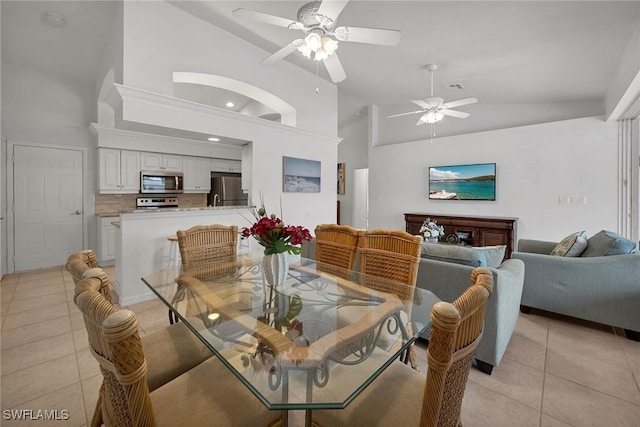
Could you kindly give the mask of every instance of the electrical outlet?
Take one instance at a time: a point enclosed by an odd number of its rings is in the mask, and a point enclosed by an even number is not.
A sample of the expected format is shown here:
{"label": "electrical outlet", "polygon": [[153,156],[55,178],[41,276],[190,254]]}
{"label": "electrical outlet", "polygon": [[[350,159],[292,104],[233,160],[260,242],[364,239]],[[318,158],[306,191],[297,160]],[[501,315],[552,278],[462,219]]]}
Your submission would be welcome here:
{"label": "electrical outlet", "polygon": [[586,199],[588,199],[584,196],[572,196],[571,199],[571,204],[578,205],[586,205]]}
{"label": "electrical outlet", "polygon": [[570,200],[571,201],[569,196],[559,196],[558,199],[558,204],[561,205],[565,205],[565,206],[570,204]]}

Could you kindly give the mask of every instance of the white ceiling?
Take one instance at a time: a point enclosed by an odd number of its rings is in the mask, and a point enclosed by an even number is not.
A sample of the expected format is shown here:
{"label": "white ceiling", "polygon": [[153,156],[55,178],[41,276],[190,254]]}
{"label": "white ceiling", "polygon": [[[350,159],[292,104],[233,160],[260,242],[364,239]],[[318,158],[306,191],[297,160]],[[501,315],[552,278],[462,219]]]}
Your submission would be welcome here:
{"label": "white ceiling", "polygon": [[[337,51],[348,78],[339,84],[339,121],[345,124],[367,105],[396,106],[398,110],[412,111],[410,100],[428,96],[428,74],[424,68],[427,63],[438,63],[435,92],[447,101],[474,95],[484,104],[532,104],[602,102],[622,56],[625,46],[640,22],[640,1],[495,1],[367,1],[351,0],[337,19],[337,25],[398,29],[403,33],[400,45],[393,47],[341,42]],[[2,22],[2,63],[20,66],[28,66],[91,84],[96,80],[98,65],[114,14],[114,2],[86,1],[54,2],[10,1],[2,0],[1,4]],[[173,1],[174,5],[266,49],[265,57],[302,34],[298,31],[236,19],[230,14],[235,8],[242,7],[295,20],[297,10],[306,1]],[[59,10],[68,20],[64,30],[42,26],[40,16],[43,10]],[[286,59],[314,73],[316,64],[295,52]],[[465,89],[453,92],[445,87],[449,83],[461,83]],[[319,77],[329,79],[322,66]],[[459,109],[474,113],[472,105]]]}

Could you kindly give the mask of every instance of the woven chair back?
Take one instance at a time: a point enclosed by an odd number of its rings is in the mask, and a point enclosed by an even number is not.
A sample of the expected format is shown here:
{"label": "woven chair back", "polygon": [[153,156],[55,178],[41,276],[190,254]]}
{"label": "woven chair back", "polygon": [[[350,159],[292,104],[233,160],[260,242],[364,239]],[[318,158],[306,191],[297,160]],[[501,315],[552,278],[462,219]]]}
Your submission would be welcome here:
{"label": "woven chair back", "polygon": [[116,405],[120,415],[127,415],[116,420],[114,426],[155,427],[157,423],[154,413],[146,377],[147,371],[147,364],[144,354],[138,330],[138,323],[134,312],[125,309],[121,309],[107,317],[103,323],[102,329],[104,338],[108,345],[109,353],[113,359],[113,365],[115,384],[109,383],[105,385],[105,406],[110,411],[114,410]]}
{"label": "woven chair back", "polygon": [[433,308],[431,316],[432,328],[427,354],[428,360],[428,368],[422,406],[420,427],[432,427],[459,426],[462,401],[472,362],[474,352],[482,336],[486,303],[493,291],[493,275],[487,268],[477,268],[472,271],[470,287],[452,303],[438,302]]}
{"label": "woven chair back", "polygon": [[116,370],[114,366],[114,356],[108,344],[103,335],[103,322],[111,315],[119,311],[106,295],[110,295],[109,288],[110,281],[107,275],[99,268],[94,268],[86,271],[83,279],[75,286],[74,302],[83,314],[91,352],[98,362],[103,376],[103,382],[100,389],[95,411],[91,425],[98,426],[104,423],[107,426],[137,426],[131,415],[124,390],[118,380]]}
{"label": "woven chair back", "polygon": [[315,229],[316,259],[318,263],[318,269],[324,271],[349,279],[351,273],[354,269],[356,261],[356,254],[360,237],[364,234],[364,230],[356,229],[347,225],[327,224],[320,224]]}
{"label": "woven chair back", "polygon": [[[359,271],[365,275],[360,277],[360,284],[375,289],[398,294],[402,298],[408,298],[410,290],[406,286],[415,287],[417,278],[422,240],[421,236],[415,236],[400,230],[375,229],[370,231],[365,231],[359,242],[359,260],[360,266]],[[394,287],[394,283],[400,285]]]}
{"label": "woven chair back", "polygon": [[74,285],[76,285],[83,279],[83,275],[86,270],[99,267],[97,263],[96,254],[90,249],[89,249],[71,254],[67,259],[66,268],[71,275],[74,281]]}
{"label": "woven chair back", "polygon": [[182,261],[182,266],[184,271],[194,268],[201,267],[211,261],[222,260],[231,260],[235,259],[237,253],[238,227],[215,224],[213,225],[198,225],[185,230],[178,230],[176,234],[178,239],[178,243]]}

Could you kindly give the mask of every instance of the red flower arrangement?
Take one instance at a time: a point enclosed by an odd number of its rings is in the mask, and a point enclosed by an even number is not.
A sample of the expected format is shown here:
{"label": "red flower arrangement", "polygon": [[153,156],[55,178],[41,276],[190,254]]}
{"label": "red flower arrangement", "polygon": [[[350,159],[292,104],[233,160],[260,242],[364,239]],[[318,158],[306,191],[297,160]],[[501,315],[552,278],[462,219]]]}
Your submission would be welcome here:
{"label": "red flower arrangement", "polygon": [[301,253],[301,249],[300,245],[305,241],[310,241],[312,237],[308,229],[301,226],[286,225],[283,221],[274,214],[267,216],[264,206],[258,209],[254,208],[252,212],[257,222],[250,227],[244,227],[242,230],[242,238],[247,238],[252,236],[265,248],[264,253],[266,255],[286,252],[297,255]]}

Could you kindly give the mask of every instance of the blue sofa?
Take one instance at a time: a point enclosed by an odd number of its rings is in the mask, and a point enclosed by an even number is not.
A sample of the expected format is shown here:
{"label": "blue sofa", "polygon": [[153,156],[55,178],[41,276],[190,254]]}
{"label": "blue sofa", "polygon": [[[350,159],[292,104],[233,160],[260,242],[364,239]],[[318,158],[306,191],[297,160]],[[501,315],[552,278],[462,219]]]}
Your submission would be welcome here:
{"label": "blue sofa", "polygon": [[558,243],[545,241],[521,239],[518,244],[518,251],[514,252],[511,257],[523,261],[526,268],[521,311],[526,312],[534,308],[617,327],[624,329],[628,338],[636,341],[640,341],[640,254],[636,253],[601,256],[590,256],[566,257],[549,255]]}
{"label": "blue sofa", "polygon": [[[490,375],[494,367],[498,367],[501,361],[517,322],[525,272],[524,263],[519,260],[509,259],[500,263],[498,267],[486,265],[493,274],[494,284],[494,291],[486,306],[485,325],[482,339],[475,352],[475,359],[476,367],[481,371]],[[465,265],[452,260],[426,258],[423,250],[423,256],[420,262],[417,281],[417,286],[431,291],[441,299],[448,302],[452,302],[468,288],[472,271],[478,264]],[[440,244],[445,250],[449,246],[457,246]],[[474,250],[474,248],[459,248],[463,250]],[[422,337],[428,339],[428,335]]]}

